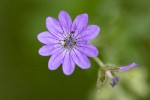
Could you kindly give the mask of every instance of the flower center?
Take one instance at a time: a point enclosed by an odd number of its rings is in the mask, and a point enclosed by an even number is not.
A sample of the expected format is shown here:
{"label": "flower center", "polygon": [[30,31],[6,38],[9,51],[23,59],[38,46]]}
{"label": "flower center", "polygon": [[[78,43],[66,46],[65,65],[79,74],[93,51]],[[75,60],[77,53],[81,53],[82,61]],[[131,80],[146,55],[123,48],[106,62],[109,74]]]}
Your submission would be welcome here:
{"label": "flower center", "polygon": [[68,35],[70,36],[62,41],[61,42],[64,47],[69,49],[70,47],[70,49],[74,47],[73,46],[77,45],[76,44],[76,43],[75,39],[71,36],[73,35]]}

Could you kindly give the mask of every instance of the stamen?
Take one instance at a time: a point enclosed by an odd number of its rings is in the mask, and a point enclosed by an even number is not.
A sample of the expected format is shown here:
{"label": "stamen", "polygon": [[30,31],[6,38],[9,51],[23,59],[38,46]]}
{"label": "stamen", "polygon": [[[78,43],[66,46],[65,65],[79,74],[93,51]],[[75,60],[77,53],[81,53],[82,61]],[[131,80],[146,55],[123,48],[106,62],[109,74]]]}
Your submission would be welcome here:
{"label": "stamen", "polygon": [[60,40],[61,44],[65,47],[64,48],[72,49],[73,47],[74,46],[75,46],[77,42],[75,41],[72,35],[69,35],[68,38],[65,39],[61,41]]}
{"label": "stamen", "polygon": [[69,35],[68,39],[69,37],[69,41],[71,39],[71,35]]}
{"label": "stamen", "polygon": [[65,45],[66,44],[66,40],[62,40],[60,41],[62,45]]}
{"label": "stamen", "polygon": [[64,46],[66,49],[67,46],[65,42]]}
{"label": "stamen", "polygon": [[76,32],[72,31],[71,30],[71,34],[74,34]]}

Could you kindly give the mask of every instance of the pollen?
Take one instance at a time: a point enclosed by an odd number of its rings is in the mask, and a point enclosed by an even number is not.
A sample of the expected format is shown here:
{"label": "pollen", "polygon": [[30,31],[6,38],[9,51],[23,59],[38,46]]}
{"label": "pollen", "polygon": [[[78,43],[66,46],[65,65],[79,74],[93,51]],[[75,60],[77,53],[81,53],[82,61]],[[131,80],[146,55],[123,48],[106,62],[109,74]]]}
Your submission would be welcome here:
{"label": "pollen", "polygon": [[[72,35],[69,35],[68,37],[61,41],[61,43],[64,47],[65,48],[71,49],[77,44],[75,40]],[[72,32],[71,31],[71,33],[72,33]]]}

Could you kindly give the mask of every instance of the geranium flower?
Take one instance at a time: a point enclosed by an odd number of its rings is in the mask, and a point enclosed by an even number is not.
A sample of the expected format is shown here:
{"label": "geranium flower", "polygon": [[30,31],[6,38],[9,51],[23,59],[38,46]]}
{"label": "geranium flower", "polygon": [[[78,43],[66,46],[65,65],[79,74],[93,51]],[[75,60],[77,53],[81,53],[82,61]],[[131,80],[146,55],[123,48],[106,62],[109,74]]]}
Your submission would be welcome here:
{"label": "geranium flower", "polygon": [[101,85],[105,82],[105,81],[107,77],[110,81],[111,86],[113,87],[118,84],[119,80],[119,77],[117,76],[115,76],[114,72],[121,72],[126,71],[134,67],[138,66],[138,63],[137,65],[134,61],[134,63],[132,63],[126,66],[117,67],[112,65],[107,65],[105,66],[101,69],[100,69],[99,73],[97,86],[98,88],[99,89]]}
{"label": "geranium flower", "polygon": [[95,57],[98,55],[98,51],[96,47],[88,43],[88,41],[93,39],[99,34],[100,30],[100,28],[96,25],[91,25],[87,26],[88,20],[88,15],[86,14],[81,14],[77,16],[73,22],[72,21],[68,13],[64,11],[60,11],[59,15],[58,16],[58,20],[54,19],[56,18],[48,17],[46,19],[46,27],[49,30],[41,33],[37,36],[39,41],[45,45],[39,49],[39,54],[43,56],[50,56],[51,54],[51,57],[48,63],[48,68],[51,70],[56,70],[62,63],[62,69],[64,74],[67,75],[71,75],[75,69],[75,65],[77,65],[81,68],[83,69],[87,69],[90,68],[90,62],[87,56],[91,57]]}

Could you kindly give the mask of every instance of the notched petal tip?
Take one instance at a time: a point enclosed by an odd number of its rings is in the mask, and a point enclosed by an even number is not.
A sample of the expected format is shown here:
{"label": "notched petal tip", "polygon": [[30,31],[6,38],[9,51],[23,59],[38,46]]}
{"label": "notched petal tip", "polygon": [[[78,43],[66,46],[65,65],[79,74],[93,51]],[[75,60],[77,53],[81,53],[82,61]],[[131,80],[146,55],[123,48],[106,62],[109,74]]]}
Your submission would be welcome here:
{"label": "notched petal tip", "polygon": [[62,10],[62,11],[59,12],[58,19],[63,18],[64,17],[68,19],[68,17],[70,21],[71,18],[68,12]]}
{"label": "notched petal tip", "polygon": [[44,44],[57,43],[58,41],[50,32],[46,31],[44,32],[42,32],[37,35],[37,39],[42,43]]}
{"label": "notched petal tip", "polygon": [[93,25],[94,28],[95,26],[95,30],[97,34],[96,37],[99,33],[100,35],[100,27],[97,25]]}
{"label": "notched petal tip", "polygon": [[88,21],[88,14],[86,13],[84,13],[79,15],[83,16],[82,17],[87,19]]}
{"label": "notched petal tip", "polygon": [[55,70],[62,64],[65,54],[66,51],[65,50],[61,50],[55,54],[52,55],[48,63],[48,68],[51,70]]}
{"label": "notched petal tip", "polygon": [[55,20],[55,19],[49,16],[46,18],[46,25],[47,25],[54,20]]}
{"label": "notched petal tip", "polygon": [[[58,68],[61,64],[62,63],[56,64],[52,64],[52,63],[49,59],[48,65],[48,69],[51,70],[57,70]],[[51,59],[51,58],[50,57],[50,59]],[[55,62],[54,61],[54,63],[55,63]]]}
{"label": "notched petal tip", "polygon": [[52,30],[48,28],[51,26],[52,26],[56,28],[59,27],[59,23],[55,18],[48,16],[46,19],[46,28],[47,26],[48,30]]}
{"label": "notched petal tip", "polygon": [[41,42],[43,43],[43,36],[47,36],[48,31],[47,33],[47,31],[43,32],[42,32],[37,35],[37,39]]}
{"label": "notched petal tip", "polygon": [[73,36],[78,36],[78,34],[79,34],[86,28],[88,21],[88,14],[84,13],[85,14],[80,14],[77,16],[73,22],[71,29],[73,31],[75,31],[75,35]]}
{"label": "notched petal tip", "polygon": [[64,58],[62,66],[63,73],[68,76],[70,75],[74,72],[75,68],[75,64],[71,57],[69,52],[67,52]]}
{"label": "notched petal tip", "polygon": [[93,57],[97,57],[99,53],[98,49],[96,47],[95,54]]}
{"label": "notched petal tip", "polygon": [[100,32],[100,27],[96,25],[98,30],[98,35]]}
{"label": "notched petal tip", "polygon": [[60,11],[59,15],[58,16],[59,21],[62,28],[65,33],[70,34],[71,27],[72,23],[72,20],[69,14],[65,11]]}
{"label": "notched petal tip", "polygon": [[63,70],[63,73],[67,76],[71,76],[69,75],[73,74],[74,71],[68,72],[64,72]]}
{"label": "notched petal tip", "polygon": [[51,55],[49,51],[49,47],[48,47],[45,45],[41,47],[38,51],[39,55],[44,56],[50,56]]}
{"label": "notched petal tip", "polygon": [[99,26],[95,25],[91,25],[89,26],[83,31],[82,32],[80,35],[79,37],[78,35],[78,39],[85,40],[83,41],[88,41],[93,39],[97,37],[100,32],[100,30]]}
{"label": "notched petal tip", "polygon": [[61,14],[65,14],[69,15],[68,12],[67,12],[63,10],[62,10],[58,13]]}
{"label": "notched petal tip", "polygon": [[88,14],[86,13],[81,13],[83,14],[79,14],[76,18],[75,20],[78,19],[77,22],[81,20],[81,19],[89,21],[88,20]]}

